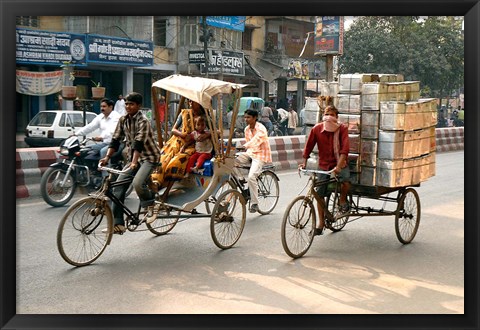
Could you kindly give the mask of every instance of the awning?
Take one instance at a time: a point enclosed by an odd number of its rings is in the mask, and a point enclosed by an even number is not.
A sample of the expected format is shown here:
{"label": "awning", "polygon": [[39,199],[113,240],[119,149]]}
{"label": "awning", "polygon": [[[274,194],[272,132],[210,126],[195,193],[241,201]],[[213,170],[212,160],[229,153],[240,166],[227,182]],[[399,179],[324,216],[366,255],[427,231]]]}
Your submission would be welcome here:
{"label": "awning", "polygon": [[283,75],[285,71],[283,67],[279,65],[273,63],[262,59],[246,56],[245,57],[246,62],[259,78],[270,83],[279,78]]}

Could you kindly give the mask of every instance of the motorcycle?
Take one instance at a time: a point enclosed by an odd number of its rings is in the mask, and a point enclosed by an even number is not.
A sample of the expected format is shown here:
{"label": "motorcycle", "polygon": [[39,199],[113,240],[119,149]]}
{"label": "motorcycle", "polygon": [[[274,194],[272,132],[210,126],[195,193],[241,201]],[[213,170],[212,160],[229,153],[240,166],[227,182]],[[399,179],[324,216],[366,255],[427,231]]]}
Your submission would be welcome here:
{"label": "motorcycle", "polygon": [[[63,160],[50,165],[41,178],[40,188],[41,194],[46,203],[52,206],[57,207],[62,206],[69,202],[75,193],[77,186],[83,186],[92,189],[100,187],[103,179],[101,171],[97,170],[101,152],[86,143],[94,140],[87,138],[80,142],[78,136],[73,136],[66,139],[60,147],[60,158]],[[126,163],[122,153],[123,147],[112,156],[111,161],[113,168],[122,169]],[[127,197],[134,188],[131,184],[126,193]]]}

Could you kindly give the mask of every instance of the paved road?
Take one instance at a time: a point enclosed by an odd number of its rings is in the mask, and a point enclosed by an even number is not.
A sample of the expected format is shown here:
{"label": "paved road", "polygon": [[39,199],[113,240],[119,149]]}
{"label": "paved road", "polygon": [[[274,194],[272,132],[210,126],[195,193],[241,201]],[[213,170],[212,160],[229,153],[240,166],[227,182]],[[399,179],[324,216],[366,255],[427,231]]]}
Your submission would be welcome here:
{"label": "paved road", "polygon": [[363,218],[348,224],[340,233],[330,233],[315,239],[312,247],[303,258],[293,260],[284,253],[280,238],[280,227],[284,209],[288,202],[300,193],[306,182],[306,177],[300,178],[295,171],[280,172],[281,194],[279,204],[273,214],[266,216],[248,214],[244,233],[235,247],[222,252],[212,242],[209,231],[209,221],[205,219],[191,219],[181,223],[167,236],[155,237],[148,232],[128,233],[120,237],[115,236],[111,245],[95,263],[87,267],[73,268],[62,260],[56,249],[56,231],[59,220],[67,208],[50,208],[40,199],[19,200],[17,206],[17,314],[103,314],[116,313],[139,314],[201,314],[232,313],[251,314],[464,314],[464,175],[456,168],[464,168],[464,151],[437,154],[437,175],[417,188],[422,202],[422,219],[417,236],[410,245],[402,245],[396,238],[393,217],[377,217]]}

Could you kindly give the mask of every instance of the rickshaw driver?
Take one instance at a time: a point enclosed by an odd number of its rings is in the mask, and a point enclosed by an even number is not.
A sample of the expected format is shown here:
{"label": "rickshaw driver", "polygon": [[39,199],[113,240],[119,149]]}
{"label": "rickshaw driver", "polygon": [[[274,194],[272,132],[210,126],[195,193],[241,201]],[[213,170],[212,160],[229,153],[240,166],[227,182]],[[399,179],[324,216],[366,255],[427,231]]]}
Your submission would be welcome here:
{"label": "rickshaw driver", "polygon": [[[304,149],[303,155],[304,161],[298,168],[305,168],[307,160],[316,144],[318,148],[318,166],[321,171],[329,171],[333,169],[338,176],[341,183],[340,200],[340,212],[343,214],[348,213],[350,209],[347,199],[347,194],[350,188],[350,174],[347,162],[349,149],[349,145],[348,126],[338,123],[338,110],[332,105],[325,107],[323,121],[315,125],[310,133]],[[325,223],[324,220],[325,197],[326,193],[326,184],[314,189],[320,197],[318,201],[319,222],[315,228],[314,235],[322,235]],[[317,176],[320,181],[328,179],[328,175],[322,174]]]}
{"label": "rickshaw driver", "polygon": [[[160,159],[160,149],[154,138],[152,128],[149,121],[140,110],[143,99],[142,95],[133,91],[125,97],[125,103],[127,115],[121,117],[117,125],[105,157],[99,161],[99,165],[104,166],[119,147],[121,141],[125,138],[129,153],[129,159],[131,162],[127,165],[130,169],[129,174],[123,174],[118,176],[117,181],[124,179],[129,175],[134,174],[133,185],[136,192],[141,201],[141,206],[147,210],[146,218],[153,212],[154,198],[154,193],[149,190],[146,184],[146,180],[154,169],[158,166]],[[114,203],[112,208],[114,219],[114,223],[113,234],[123,234],[126,230],[124,223],[123,210]],[[123,203],[125,199],[125,193],[128,187],[125,185],[114,188],[114,193]]]}
{"label": "rickshaw driver", "polygon": [[[258,211],[258,185],[257,178],[261,172],[264,164],[267,163],[272,162],[271,150],[268,137],[268,132],[264,125],[257,122],[258,116],[258,111],[251,109],[245,111],[244,117],[246,124],[246,126],[244,130],[246,143],[243,146],[247,151],[239,153],[235,161],[235,166],[246,166],[250,165],[250,168],[247,181],[251,198],[250,212],[254,213]],[[237,174],[241,178],[245,177],[238,168],[234,168]]]}

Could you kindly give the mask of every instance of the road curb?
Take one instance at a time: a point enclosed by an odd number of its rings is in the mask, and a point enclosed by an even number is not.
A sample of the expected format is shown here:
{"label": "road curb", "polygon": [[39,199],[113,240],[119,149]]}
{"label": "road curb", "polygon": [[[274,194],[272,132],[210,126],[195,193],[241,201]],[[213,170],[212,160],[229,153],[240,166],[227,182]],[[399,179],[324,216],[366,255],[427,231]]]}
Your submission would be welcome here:
{"label": "road curb", "polygon": [[[58,147],[48,147],[46,148],[22,148],[16,149],[16,198],[25,198],[35,196],[40,196],[40,184],[41,176],[51,164],[57,162],[59,158]],[[271,137],[269,139],[272,151],[272,160],[277,170],[283,170],[296,169],[303,160],[302,156],[304,147],[306,140],[305,136],[297,136]],[[436,152],[442,152],[455,151],[464,149],[464,127],[454,127],[452,128],[436,128]],[[241,144],[245,143],[245,139],[232,139],[234,145],[238,142]]]}

